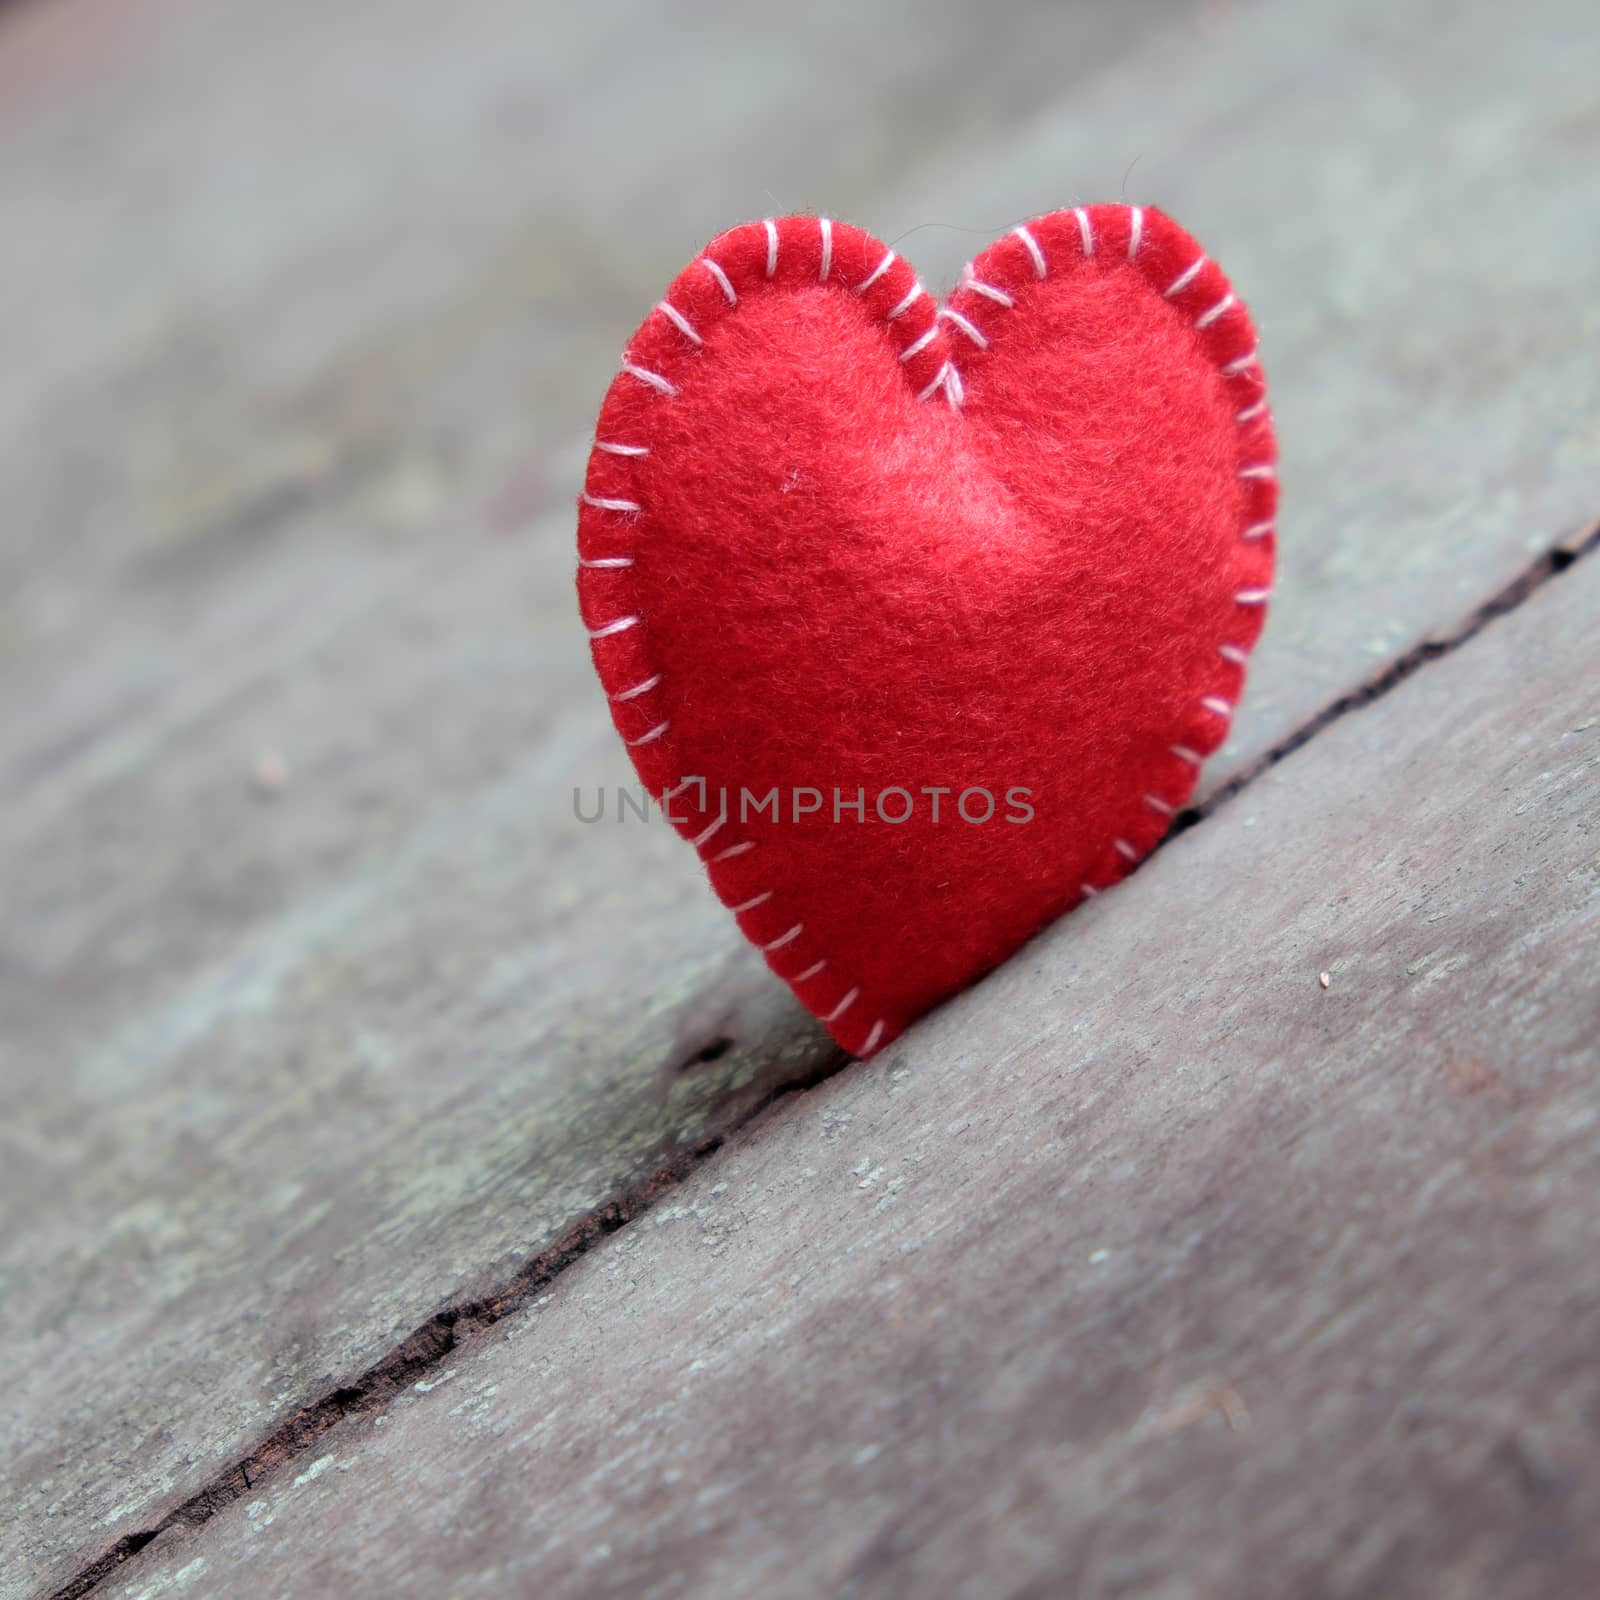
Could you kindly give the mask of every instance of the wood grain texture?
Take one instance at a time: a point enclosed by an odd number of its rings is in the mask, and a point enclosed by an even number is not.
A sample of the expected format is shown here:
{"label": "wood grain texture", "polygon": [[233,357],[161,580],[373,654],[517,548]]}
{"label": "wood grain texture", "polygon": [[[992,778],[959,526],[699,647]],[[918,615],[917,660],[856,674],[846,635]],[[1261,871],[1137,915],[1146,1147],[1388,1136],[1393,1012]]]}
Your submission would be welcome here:
{"label": "wood grain texture", "polygon": [[[1216,247],[1261,317],[1287,455],[1284,578],[1238,739],[1213,770],[1214,783],[1416,638],[1451,622],[1600,497],[1586,260],[1595,252],[1588,6],[1541,0],[1514,33],[1491,7],[1298,7],[1292,26],[1256,9],[842,7],[757,22],[741,6],[615,7],[599,18],[471,0],[440,30],[435,7],[197,6],[147,0],[131,32],[98,0],[62,0],[0,16],[0,179],[9,227],[0,265],[0,466],[10,505],[0,544],[0,1332],[13,1359],[0,1440],[1,1593],[53,1581],[204,1483],[287,1413],[365,1366],[449,1297],[492,1285],[585,1214],[823,1060],[823,1040],[751,956],[664,829],[579,830],[569,792],[624,777],[570,607],[570,508],[589,418],[632,323],[701,239],[737,216],[809,206],[850,214],[887,238],[934,219],[990,232],[1022,213],[1119,190],[1169,206]],[[904,241],[933,282],[982,239],[934,226]],[[688,1080],[670,1069],[719,1037],[734,1048]],[[281,790],[252,780],[267,756],[286,764]],[[1485,221],[1515,213],[1523,245]]]}
{"label": "wood grain texture", "polygon": [[1346,718],[1152,861],[1123,891],[1041,937],[1021,958],[884,1053],[784,1106],[659,1207],[574,1267],[533,1311],[371,1422],[354,1423],[241,1506],[151,1547],[128,1594],[474,1592],[647,1597],[678,1595],[1476,1596],[1529,1600],[1586,1592],[1600,1563],[1600,1373],[1592,1357],[1600,1300],[1600,795],[1600,562],[1591,561],[1375,707]]}
{"label": "wood grain texture", "polygon": [[[587,1215],[745,1115],[772,1085],[812,1073],[833,1049],[745,946],[665,828],[580,828],[571,795],[631,777],[592,680],[572,597],[572,510],[587,428],[627,332],[698,238],[799,183],[864,210],[900,146],[955,149],[966,105],[1003,125],[1138,41],[1164,8],[1003,10],[998,34],[957,4],[756,19],[738,5],[620,6],[589,17],[476,0],[441,29],[436,8],[148,4],[131,35],[97,0],[63,0],[0,25],[0,179],[9,218],[0,278],[0,464],[12,508],[0,546],[0,1095],[0,1332],[13,1358],[0,1425],[0,1593],[50,1585],[203,1484],[287,1415],[372,1363],[447,1300],[489,1291]],[[823,137],[842,99],[867,108],[850,143]],[[847,46],[876,28],[903,41],[892,53]],[[674,1069],[721,1040],[727,1052],[687,1077]]]}

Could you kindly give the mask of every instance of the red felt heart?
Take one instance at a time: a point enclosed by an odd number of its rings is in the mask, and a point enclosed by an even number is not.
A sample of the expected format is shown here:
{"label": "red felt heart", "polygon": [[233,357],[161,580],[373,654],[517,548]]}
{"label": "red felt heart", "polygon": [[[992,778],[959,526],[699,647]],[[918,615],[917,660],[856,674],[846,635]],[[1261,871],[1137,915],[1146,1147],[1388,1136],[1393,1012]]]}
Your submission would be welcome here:
{"label": "red felt heart", "polygon": [[1264,612],[1273,563],[1276,453],[1252,324],[1220,271],[1173,221],[1151,209],[1098,205],[1042,216],[991,245],[940,309],[898,255],[856,228],[802,216],[745,225],[715,239],[638,329],[602,408],[579,517],[579,598],[601,680],[641,778],[701,853],[713,886],[773,968],[847,1050],[870,1055],[924,1011],[1001,961],[1050,920],[1116,881],[1159,840],[1227,730]]}

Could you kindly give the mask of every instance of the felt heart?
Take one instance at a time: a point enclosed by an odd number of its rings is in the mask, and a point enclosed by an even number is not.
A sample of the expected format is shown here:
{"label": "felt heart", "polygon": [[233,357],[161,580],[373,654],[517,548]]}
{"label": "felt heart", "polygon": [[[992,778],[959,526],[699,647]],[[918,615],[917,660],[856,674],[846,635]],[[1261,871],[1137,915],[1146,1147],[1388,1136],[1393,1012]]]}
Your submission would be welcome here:
{"label": "felt heart", "polygon": [[1046,923],[1123,876],[1159,840],[1227,730],[1263,618],[1274,558],[1275,447],[1251,322],[1220,271],[1173,221],[1150,208],[1092,206],[1046,215],[1013,230],[976,259],[940,308],[896,253],[855,228],[804,215],[744,225],[714,240],[637,330],[602,407],[579,516],[579,597],[598,672],[641,780],[700,852],[714,887],[775,970],[848,1051],[871,1055],[928,1008],[1002,961]]}

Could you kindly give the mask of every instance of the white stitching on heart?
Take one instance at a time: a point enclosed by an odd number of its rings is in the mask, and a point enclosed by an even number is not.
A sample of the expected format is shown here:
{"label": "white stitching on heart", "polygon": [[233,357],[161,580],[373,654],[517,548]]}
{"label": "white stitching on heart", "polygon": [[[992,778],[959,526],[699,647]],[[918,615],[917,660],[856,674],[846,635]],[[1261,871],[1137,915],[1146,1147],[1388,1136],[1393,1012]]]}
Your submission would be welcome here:
{"label": "white stitching on heart", "polygon": [[897,319],[909,309],[925,292],[919,281],[914,281],[902,300],[897,303],[895,307],[886,314],[886,320],[893,321]]}
{"label": "white stitching on heart", "polygon": [[610,497],[599,497],[591,495],[585,490],[580,495],[581,502],[599,509],[624,513],[638,513],[642,508],[638,502],[626,499]]}
{"label": "white stitching on heart", "polygon": [[[960,379],[955,376],[955,367],[945,361],[933,375],[933,381],[918,393],[917,400],[930,400],[942,389],[949,400],[950,404],[959,410],[963,402],[960,393]],[[953,377],[958,391],[950,395],[950,381]]]}
{"label": "white stitching on heart", "polygon": [[702,338],[687,318],[669,302],[663,299],[657,307],[677,328],[697,346],[703,345]]}
{"label": "white stitching on heart", "polygon": [[701,848],[725,823],[727,819],[727,812],[721,812],[702,832],[689,841],[691,846],[697,849]]}
{"label": "white stitching on heart", "polygon": [[963,271],[962,286],[983,296],[1008,309],[1013,308],[1016,302],[1011,295],[997,287],[977,279],[972,275],[972,264],[968,263]]}
{"label": "white stitching on heart", "polygon": [[624,360],[622,370],[659,392],[670,398],[676,397],[679,391],[671,382],[659,374]]}
{"label": "white stitching on heart", "polygon": [[856,288],[856,293],[863,293],[871,287],[891,266],[897,258],[895,252],[889,248],[878,264],[868,276]]}
{"label": "white stitching on heart", "polygon": [[947,307],[941,307],[937,313],[938,317],[948,321],[956,327],[981,349],[988,349],[988,340],[974,325],[970,320],[961,314]]}
{"label": "white stitching on heart", "polygon": [[657,673],[626,690],[618,692],[609,696],[611,700],[618,702],[627,702],[644,694],[659,685],[662,680],[662,675]]}
{"label": "white stitching on heart", "polygon": [[708,256],[700,257],[700,264],[706,267],[720,287],[730,306],[737,304],[738,297],[733,285],[722,267]]}
{"label": "white stitching on heart", "polygon": [[829,1014],[821,1019],[825,1025],[834,1023],[851,1007],[860,994],[860,987],[852,987],[843,997]]}
{"label": "white stitching on heart", "polygon": [[1163,291],[1164,298],[1172,298],[1182,292],[1202,270],[1208,259],[1203,253]]}
{"label": "white stitching on heart", "polygon": [[[970,317],[952,307],[936,307],[931,326],[901,351],[901,362],[911,360],[934,342],[940,319],[957,328],[981,351],[989,349],[989,339]],[[947,357],[918,396],[925,401],[942,390],[954,409],[961,405],[965,386],[953,355]],[[1015,296],[998,285],[978,280],[969,262],[958,286],[1005,310],[1015,308]],[[679,396],[678,387],[663,374],[638,365],[625,355],[621,370],[670,400]],[[617,495],[591,495],[585,488],[580,500],[595,510],[631,516],[642,510],[642,502]],[[1027,225],[1010,230],[1024,246],[1037,280],[1048,276],[1048,262],[1039,240]],[[832,272],[833,223],[818,218],[819,282],[827,282]],[[708,255],[699,258],[730,306],[738,305],[739,293],[722,265]],[[1142,208],[1130,207],[1127,261],[1136,262],[1144,242],[1145,218]],[[775,219],[764,219],[766,277],[776,275],[781,235]],[[664,299],[657,308],[695,345],[704,345],[699,331],[679,308]],[[1237,302],[1231,292],[1191,320],[1198,331],[1217,323]],[[1085,207],[1072,209],[1085,257],[1095,254],[1094,222]],[[650,455],[650,446],[595,440],[595,450],[608,455],[638,459]],[[1207,265],[1203,254],[1160,292],[1168,299],[1181,294]],[[915,279],[903,297],[882,316],[890,324],[905,315],[927,291]],[[638,626],[642,618],[626,614],[589,631],[591,639],[605,639]],[[887,251],[854,292],[865,294],[889,272],[899,258],[892,249]],[[1217,368],[1223,377],[1235,377],[1260,363],[1255,348]],[[850,986],[822,1021],[831,1025],[857,1004],[860,986]],[[662,676],[657,674],[609,697],[617,702],[634,699],[660,687]],[[1255,461],[1237,469],[1241,480],[1270,480],[1277,476],[1274,464]],[[580,559],[581,567],[619,569],[634,565],[632,555]],[[724,847],[709,858],[713,864],[736,858],[756,848],[749,838]],[[1234,707],[1223,696],[1207,694],[1198,703],[1214,715],[1231,719]],[[760,947],[769,954],[801,938],[804,924],[798,923]],[[770,888],[730,908],[735,917],[759,908],[775,898]],[[637,739],[624,740],[631,748],[652,743],[664,737],[670,724],[662,719]],[[1170,754],[1198,770],[1205,759],[1188,744],[1172,744]],[[1243,667],[1249,654],[1242,646],[1226,643],[1217,646],[1220,659]],[[1263,395],[1237,412],[1234,420],[1242,426],[1267,412]],[[1263,587],[1236,590],[1235,601],[1242,605],[1264,604],[1271,590]],[[879,1045],[888,1022],[880,1018],[867,1033],[859,1054],[868,1055]],[[809,982],[829,969],[824,957],[786,981],[796,985]],[[1240,539],[1254,541],[1271,535],[1274,523],[1265,519],[1243,529]],[[1148,792],[1141,803],[1164,817],[1174,815],[1173,802]],[[1131,863],[1139,860],[1139,850],[1120,835],[1111,841],[1118,854]],[[715,835],[727,818],[722,814],[690,841],[699,849]],[[1079,889],[1084,898],[1098,895],[1103,887],[1084,880]],[[684,780],[662,794],[664,804],[693,780]]]}
{"label": "white stitching on heart", "polygon": [[1032,233],[1026,226],[1018,226],[1011,231],[1026,247],[1032,259],[1037,279],[1043,280],[1047,274],[1047,264],[1043,253]]}
{"label": "white stitching on heart", "polygon": [[[951,362],[947,360],[942,364],[933,378],[918,395],[919,401],[927,401],[936,392],[942,389],[949,395],[949,387],[954,369]],[[959,407],[959,398],[951,396],[952,404]]]}

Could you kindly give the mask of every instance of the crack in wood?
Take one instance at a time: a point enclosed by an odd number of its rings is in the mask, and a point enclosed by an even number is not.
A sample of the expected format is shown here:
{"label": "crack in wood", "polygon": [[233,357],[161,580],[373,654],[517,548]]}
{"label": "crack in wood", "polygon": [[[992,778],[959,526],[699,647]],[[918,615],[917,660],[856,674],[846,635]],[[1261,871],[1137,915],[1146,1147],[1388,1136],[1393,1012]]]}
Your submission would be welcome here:
{"label": "crack in wood", "polygon": [[[49,1600],[79,1600],[159,1536],[176,1527],[195,1529],[260,1485],[266,1477],[310,1448],[341,1422],[381,1410],[452,1355],[471,1350],[502,1320],[523,1310],[599,1243],[656,1205],[727,1141],[723,1131],[658,1162],[649,1176],[578,1219],[554,1243],[526,1261],[510,1279],[488,1295],[450,1305],[437,1312],[362,1374],[291,1414],[265,1440],[150,1527],[126,1535],[49,1596]],[[754,1100],[734,1128],[746,1128],[779,1100],[810,1090],[834,1075],[853,1059],[836,1049],[806,1073],[775,1085]]]}
{"label": "crack in wood", "polygon": [[[658,1162],[651,1175],[575,1221],[552,1245],[527,1260],[507,1282],[491,1294],[439,1310],[361,1375],[293,1413],[242,1460],[229,1467],[151,1527],[127,1534],[53,1593],[48,1600],[78,1600],[161,1535],[175,1527],[198,1528],[344,1421],[380,1411],[451,1355],[473,1347],[501,1320],[525,1309],[561,1275],[603,1241],[650,1209],[736,1134],[784,1098],[815,1088],[853,1060],[837,1051],[803,1076],[773,1086],[725,1130]],[[1203,802],[1179,815],[1163,844],[1211,816],[1252,783],[1345,716],[1382,699],[1426,665],[1456,651],[1600,547],[1600,521],[1548,547],[1452,631],[1423,640],[1358,687],[1332,701]],[[733,1042],[719,1035],[679,1064],[683,1071],[725,1054]]]}
{"label": "crack in wood", "polygon": [[1517,609],[1551,580],[1560,576],[1600,547],[1599,520],[1545,549],[1494,595],[1474,610],[1450,633],[1428,637],[1391,661],[1371,678],[1329,703],[1197,805],[1179,814],[1162,845],[1209,817],[1272,768],[1345,716],[1381,700],[1425,666],[1462,648],[1493,622]]}

